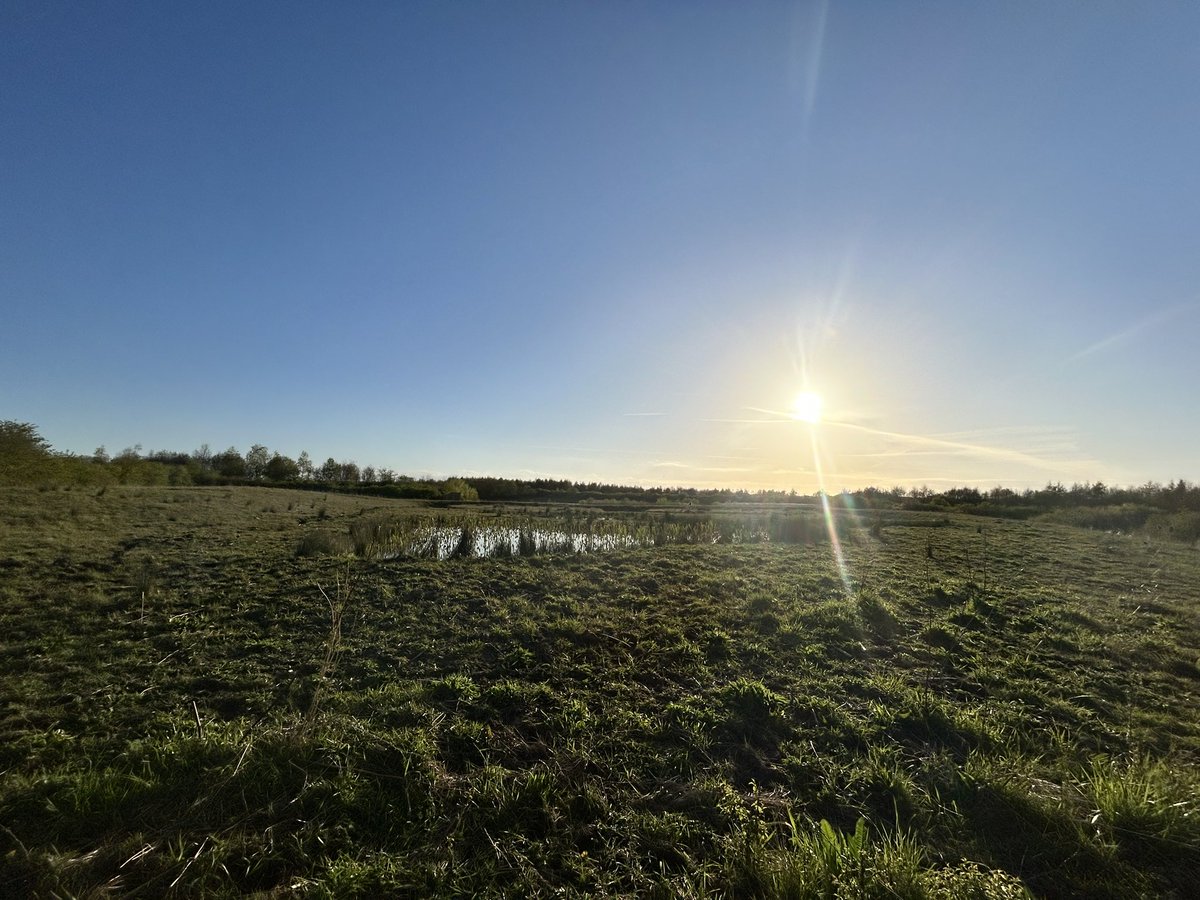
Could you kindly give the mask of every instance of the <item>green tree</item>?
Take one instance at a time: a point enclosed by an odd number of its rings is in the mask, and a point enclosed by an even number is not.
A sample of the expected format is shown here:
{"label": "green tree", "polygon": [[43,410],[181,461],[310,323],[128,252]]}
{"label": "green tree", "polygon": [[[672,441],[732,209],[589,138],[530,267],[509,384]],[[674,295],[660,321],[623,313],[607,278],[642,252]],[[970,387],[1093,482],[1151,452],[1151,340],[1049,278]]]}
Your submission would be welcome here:
{"label": "green tree", "polygon": [[267,466],[270,460],[270,454],[268,448],[261,444],[254,444],[245,456],[245,473],[248,478],[261,479],[266,475]]}
{"label": "green tree", "polygon": [[341,467],[337,461],[330,456],[322,465],[319,470],[319,477],[321,481],[329,483],[335,482],[339,479],[341,472]]}
{"label": "green tree", "polygon": [[0,457],[11,458],[24,455],[31,457],[49,457],[52,451],[48,442],[42,438],[33,424],[5,420],[0,422]]}
{"label": "green tree", "polygon": [[315,474],[315,468],[310,456],[306,450],[301,452],[297,462],[299,477],[305,480],[311,480]]}
{"label": "green tree", "polygon": [[138,444],[132,447],[125,447],[112,461],[112,466],[116,469],[118,480],[122,483],[129,483],[134,472],[141,458],[142,445]]}
{"label": "green tree", "polygon": [[0,422],[0,483],[11,484],[27,483],[48,476],[53,468],[53,455],[50,445],[38,432],[35,425],[5,420]]}
{"label": "green tree", "polygon": [[227,478],[237,478],[244,477],[246,473],[246,467],[245,460],[237,449],[231,446],[225,451],[213,457],[212,462],[214,471]]}
{"label": "green tree", "polygon": [[295,479],[299,476],[300,470],[297,462],[276,452],[267,463],[265,469],[266,477],[272,481],[286,481]]}
{"label": "green tree", "polygon": [[461,478],[450,478],[443,483],[441,491],[445,495],[457,495],[458,498],[465,501],[477,501],[479,497],[478,491],[466,481]]}

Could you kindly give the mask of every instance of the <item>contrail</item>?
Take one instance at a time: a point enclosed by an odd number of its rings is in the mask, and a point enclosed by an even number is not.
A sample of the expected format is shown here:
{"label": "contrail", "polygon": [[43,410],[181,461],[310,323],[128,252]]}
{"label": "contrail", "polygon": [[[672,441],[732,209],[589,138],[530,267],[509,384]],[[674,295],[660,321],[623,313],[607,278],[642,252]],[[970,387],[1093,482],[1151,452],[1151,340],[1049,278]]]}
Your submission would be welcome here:
{"label": "contrail", "polygon": [[828,0],[821,0],[817,9],[815,26],[811,34],[806,59],[804,86],[805,87],[803,129],[806,138],[808,134],[818,95],[822,59],[828,13]]}
{"label": "contrail", "polygon": [[1198,308],[1199,304],[1193,302],[1177,305],[1160,310],[1136,322],[1123,330],[1109,336],[1087,347],[1068,358],[1065,362],[1069,363],[1074,362],[1123,342],[1148,329],[1161,324],[1186,312]]}

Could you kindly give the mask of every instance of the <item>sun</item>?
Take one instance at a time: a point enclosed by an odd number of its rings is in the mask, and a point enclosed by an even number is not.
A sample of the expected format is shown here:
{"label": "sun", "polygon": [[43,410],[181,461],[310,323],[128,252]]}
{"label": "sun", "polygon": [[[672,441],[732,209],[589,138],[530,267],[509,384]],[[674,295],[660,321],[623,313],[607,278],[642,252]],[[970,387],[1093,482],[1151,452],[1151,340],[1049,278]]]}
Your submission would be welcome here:
{"label": "sun", "polygon": [[817,393],[805,391],[796,395],[793,401],[790,414],[793,419],[813,424],[819,423],[821,416],[822,399]]}

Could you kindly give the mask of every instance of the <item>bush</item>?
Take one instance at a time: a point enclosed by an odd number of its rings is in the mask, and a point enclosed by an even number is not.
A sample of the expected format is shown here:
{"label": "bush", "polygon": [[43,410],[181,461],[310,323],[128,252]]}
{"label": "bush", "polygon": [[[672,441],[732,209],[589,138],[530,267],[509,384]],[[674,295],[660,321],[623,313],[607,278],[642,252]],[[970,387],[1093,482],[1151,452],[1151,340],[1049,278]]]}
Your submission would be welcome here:
{"label": "bush", "polygon": [[1110,505],[1098,507],[1074,507],[1055,510],[1044,515],[1042,520],[1062,524],[1108,531],[1130,532],[1142,527],[1153,512],[1151,508],[1139,504],[1128,503],[1119,505]]}
{"label": "bush", "polygon": [[313,531],[303,535],[295,548],[295,557],[335,556],[349,553],[352,549],[347,538],[324,531]]}
{"label": "bush", "polygon": [[1146,524],[1146,531],[1156,536],[1189,543],[1200,541],[1200,512],[1188,511],[1181,511],[1173,513],[1156,512],[1148,520]]}

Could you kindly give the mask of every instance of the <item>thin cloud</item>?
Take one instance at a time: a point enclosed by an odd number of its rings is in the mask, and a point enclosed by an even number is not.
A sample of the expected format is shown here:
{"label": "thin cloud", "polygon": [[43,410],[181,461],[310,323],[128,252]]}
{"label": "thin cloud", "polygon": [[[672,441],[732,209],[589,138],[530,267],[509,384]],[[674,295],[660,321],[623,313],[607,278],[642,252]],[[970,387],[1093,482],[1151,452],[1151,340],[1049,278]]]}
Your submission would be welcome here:
{"label": "thin cloud", "polygon": [[827,0],[820,0],[810,18],[797,16],[794,31],[791,63],[793,83],[799,82],[803,92],[803,133],[807,137],[818,97],[829,5]]}
{"label": "thin cloud", "polygon": [[718,423],[762,425],[790,425],[795,426],[809,424],[795,418],[792,414],[779,411],[755,407],[745,407],[748,411],[761,413],[772,418],[704,418],[699,421]]}
{"label": "thin cloud", "polygon": [[528,449],[540,451],[548,451],[556,453],[579,454],[587,454],[591,456],[604,457],[613,456],[646,457],[652,458],[662,454],[662,450],[592,447],[586,447],[555,445],[546,445],[537,444],[528,445]]}
{"label": "thin cloud", "polygon": [[860,453],[849,453],[839,454],[844,458],[867,459],[879,459],[922,456],[945,456],[948,451],[941,449],[917,449],[908,448],[885,451]]}
{"label": "thin cloud", "polygon": [[921,435],[899,433],[842,422],[829,421],[823,424],[886,438],[931,451],[938,451],[949,454],[971,456],[988,460],[1022,464],[1049,471],[1061,471],[1079,466],[1096,465],[1094,460],[1074,460],[1048,459],[1031,453],[1015,449]]}
{"label": "thin cloud", "polygon": [[944,432],[932,434],[932,438],[972,445],[984,444],[991,445],[1017,442],[1026,454],[1043,456],[1049,454],[1072,454],[1078,452],[1075,431],[1059,426],[1006,426],[955,432]]}
{"label": "thin cloud", "polygon": [[788,424],[787,420],[781,419],[753,419],[731,418],[703,418],[699,421],[717,423],[740,424],[768,424],[773,425]]}
{"label": "thin cloud", "polygon": [[779,411],[749,406],[746,409],[775,417],[775,418],[768,421],[783,421],[792,420],[791,414]]}
{"label": "thin cloud", "polygon": [[1169,307],[1158,311],[1109,336],[1098,341],[1069,357],[1065,362],[1072,363],[1125,342],[1143,332],[1167,322],[1187,312],[1200,308],[1200,304],[1193,302]]}
{"label": "thin cloud", "polygon": [[[929,435],[909,434],[879,429],[843,420],[823,419],[816,427],[832,427],[855,431],[903,443],[904,449],[887,450],[874,453],[851,453],[846,456],[858,458],[884,458],[921,455],[926,456],[949,455],[1020,464],[1055,473],[1074,472],[1085,474],[1099,464],[1097,460],[1086,458],[1051,458],[1053,454],[1074,453],[1078,451],[1067,432],[1052,426],[1013,426]],[[710,419],[706,421],[742,424],[786,425],[801,426],[789,413],[758,407],[745,407],[748,411],[760,413],[771,418],[753,419]],[[979,442],[983,439],[1000,435],[1023,436],[1031,447],[1020,449]]]}
{"label": "thin cloud", "polygon": [[715,473],[744,473],[758,471],[754,468],[746,467],[714,466],[700,466],[675,460],[665,460],[657,462],[649,463],[652,468],[668,468],[689,471]]}
{"label": "thin cloud", "polygon": [[668,415],[666,412],[626,412],[621,415],[627,417],[664,417]]}
{"label": "thin cloud", "polygon": [[769,424],[773,425],[788,424],[795,425],[800,423],[789,413],[755,407],[745,407],[748,411],[760,413],[772,417],[759,419],[741,418],[705,418],[700,420],[707,422],[742,424]]}
{"label": "thin cloud", "polygon": [[[953,486],[958,486],[972,481],[972,479],[950,477],[939,475],[917,475],[908,480],[915,486],[918,485],[928,486],[936,484],[941,484]],[[985,482],[989,479],[974,479],[975,482]]]}
{"label": "thin cloud", "polygon": [[1051,425],[1044,426],[1034,425],[1009,425],[949,432],[938,432],[931,436],[950,440],[959,439],[968,440],[984,436],[1005,435],[1062,435],[1068,433],[1064,427]]}

